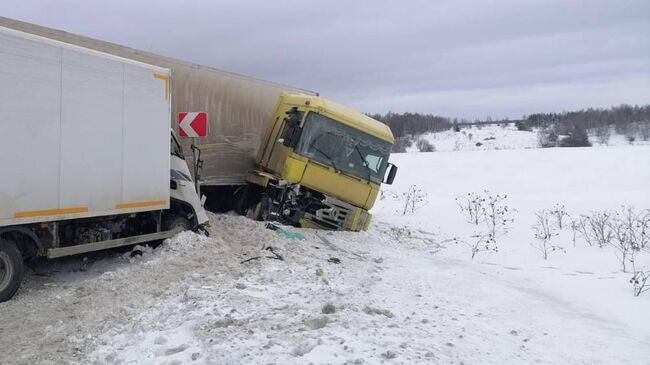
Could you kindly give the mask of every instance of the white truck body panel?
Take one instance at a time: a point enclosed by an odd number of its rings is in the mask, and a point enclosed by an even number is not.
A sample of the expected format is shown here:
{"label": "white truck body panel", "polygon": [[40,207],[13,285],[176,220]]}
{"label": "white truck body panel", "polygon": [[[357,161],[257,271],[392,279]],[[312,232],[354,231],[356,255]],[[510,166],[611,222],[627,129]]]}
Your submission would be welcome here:
{"label": "white truck body panel", "polygon": [[[171,58],[111,43],[0,16],[0,26],[25,32],[130,59],[170,69],[174,76],[169,85],[172,95],[172,106],[173,130],[178,130],[177,116],[179,112],[193,112],[204,111],[208,113],[209,135],[196,141],[201,150],[204,163],[201,176],[203,186],[236,185],[246,184],[246,174],[256,168],[257,156],[266,131],[273,122],[273,114],[281,92],[315,94],[314,92],[240,75]],[[190,138],[181,140],[184,149],[189,152]]]}
{"label": "white truck body panel", "polygon": [[0,226],[164,209],[169,207],[171,105],[168,90],[169,70],[6,28],[0,26],[0,172]]}

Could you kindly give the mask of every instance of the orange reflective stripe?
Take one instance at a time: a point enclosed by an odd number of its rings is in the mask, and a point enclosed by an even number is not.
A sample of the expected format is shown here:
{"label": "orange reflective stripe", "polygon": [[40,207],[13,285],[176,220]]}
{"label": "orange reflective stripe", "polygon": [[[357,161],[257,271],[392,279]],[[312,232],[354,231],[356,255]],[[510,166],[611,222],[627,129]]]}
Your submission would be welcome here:
{"label": "orange reflective stripe", "polygon": [[164,80],[165,84],[165,99],[168,99],[169,91],[169,76],[167,75],[156,73],[154,73],[154,78],[160,80]]}
{"label": "orange reflective stripe", "polygon": [[158,200],[156,201],[146,201],[136,202],[124,203],[116,205],[116,208],[120,209],[135,208],[140,207],[159,206],[164,205],[168,202],[165,200]]}
{"label": "orange reflective stripe", "polygon": [[64,214],[79,213],[88,212],[88,207],[72,207],[74,208],[51,209],[43,210],[27,211],[15,212],[14,217],[17,218],[34,217],[38,216],[57,215]]}

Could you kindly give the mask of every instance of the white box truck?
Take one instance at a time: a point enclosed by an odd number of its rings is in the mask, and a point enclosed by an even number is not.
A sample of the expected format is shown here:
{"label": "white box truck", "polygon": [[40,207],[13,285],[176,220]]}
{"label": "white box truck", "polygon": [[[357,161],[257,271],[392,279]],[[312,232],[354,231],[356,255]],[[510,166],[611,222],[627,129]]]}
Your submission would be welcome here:
{"label": "white box truck", "polygon": [[207,223],[208,219],[197,193],[181,149],[171,129],[170,70],[0,26],[0,302],[10,299],[16,292],[22,280],[23,261],[36,257],[55,258],[167,238],[181,229],[197,228]]}

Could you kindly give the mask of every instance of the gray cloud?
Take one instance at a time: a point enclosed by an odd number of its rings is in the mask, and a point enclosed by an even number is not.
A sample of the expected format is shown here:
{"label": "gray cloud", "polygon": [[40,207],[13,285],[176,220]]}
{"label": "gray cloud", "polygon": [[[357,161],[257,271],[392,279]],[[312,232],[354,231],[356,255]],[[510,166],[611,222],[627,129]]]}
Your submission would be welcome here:
{"label": "gray cloud", "polygon": [[487,1],[322,1],[318,2],[249,0],[228,2],[202,1],[173,2],[161,1],[101,1],[65,0],[9,2],[0,0],[0,10],[3,15],[123,44],[182,59],[313,90],[366,112],[415,111],[462,117],[493,116],[519,116],[526,113],[611,105],[619,103],[646,103],[650,101],[650,1],[521,1],[515,0]]}

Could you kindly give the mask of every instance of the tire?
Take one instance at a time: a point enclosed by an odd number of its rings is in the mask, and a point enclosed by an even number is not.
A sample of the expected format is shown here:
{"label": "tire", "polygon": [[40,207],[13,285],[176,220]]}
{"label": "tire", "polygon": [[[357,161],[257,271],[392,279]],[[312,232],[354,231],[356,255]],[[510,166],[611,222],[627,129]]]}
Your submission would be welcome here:
{"label": "tire", "polygon": [[233,208],[236,213],[240,215],[246,215],[248,210],[247,187],[245,187],[235,195],[234,207]]}
{"label": "tire", "polygon": [[267,194],[263,194],[260,200],[256,205],[254,209],[252,218],[255,220],[260,221],[265,221],[268,219],[269,203],[269,198],[265,195]]}
{"label": "tire", "polygon": [[24,265],[22,255],[21,253],[13,242],[5,241],[0,241],[0,302],[7,301],[13,297],[21,285],[24,273]]}
{"label": "tire", "polygon": [[178,228],[179,232],[189,230],[192,228],[190,223],[188,219],[184,217],[176,215],[169,215],[171,216],[164,217],[162,223],[162,231],[168,231],[173,230]]}

